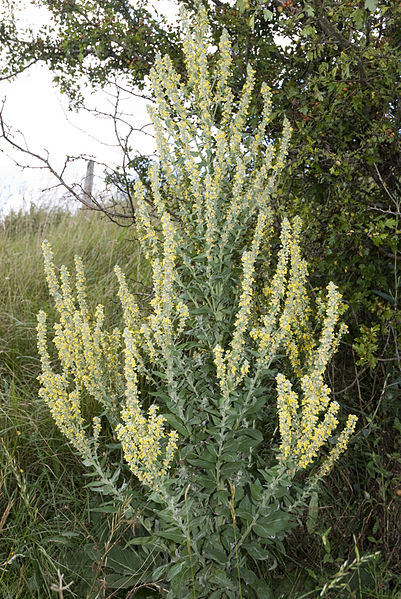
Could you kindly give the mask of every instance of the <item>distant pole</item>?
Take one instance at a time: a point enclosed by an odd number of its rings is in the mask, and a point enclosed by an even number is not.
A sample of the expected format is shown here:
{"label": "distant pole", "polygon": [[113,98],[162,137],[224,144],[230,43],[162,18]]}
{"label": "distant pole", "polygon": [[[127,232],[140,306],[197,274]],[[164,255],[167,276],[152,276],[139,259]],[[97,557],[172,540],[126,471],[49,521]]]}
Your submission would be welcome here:
{"label": "distant pole", "polygon": [[90,200],[92,196],[93,185],[94,175],[94,160],[88,160],[86,174],[83,185],[83,190],[84,200]]}

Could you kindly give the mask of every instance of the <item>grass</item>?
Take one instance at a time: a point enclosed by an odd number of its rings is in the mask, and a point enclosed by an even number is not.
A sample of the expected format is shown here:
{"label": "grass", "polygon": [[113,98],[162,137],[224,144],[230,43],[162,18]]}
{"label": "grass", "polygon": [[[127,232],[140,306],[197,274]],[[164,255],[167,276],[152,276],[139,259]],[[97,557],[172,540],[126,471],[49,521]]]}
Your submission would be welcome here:
{"label": "grass", "polygon": [[30,213],[11,214],[4,220],[0,233],[0,291],[1,295],[0,314],[0,334],[3,341],[2,354],[2,375],[5,370],[22,381],[31,381],[38,370],[35,343],[36,312],[41,308],[53,316],[54,309],[49,297],[44,275],[41,254],[41,242],[47,237],[53,247],[56,263],[63,263],[72,268],[75,253],[82,257],[86,266],[88,285],[92,301],[105,304],[111,317],[115,318],[120,306],[115,300],[116,285],[113,267],[118,262],[131,278],[141,281],[141,258],[131,230],[119,229],[98,214],[80,211],[75,216],[60,210],[31,209]]}
{"label": "grass", "polygon": [[65,561],[72,548],[81,545],[91,527],[90,494],[84,489],[83,468],[54,426],[46,407],[37,397],[39,365],[36,348],[36,314],[40,308],[45,309],[51,318],[54,314],[54,308],[49,298],[41,259],[41,243],[46,237],[51,242],[57,262],[72,267],[75,253],[81,255],[86,266],[89,295],[93,302],[104,304],[111,321],[117,323],[119,318],[119,304],[116,300],[116,283],[113,267],[117,262],[132,280],[146,279],[146,271],[131,230],[119,229],[97,214],[80,211],[74,215],[60,209],[31,209],[29,213],[13,213],[4,218],[0,228],[0,331],[1,346],[0,377],[0,579],[1,599],[56,597],[52,585],[58,585],[58,570],[69,571]]}
{"label": "grass", "polygon": [[[73,215],[61,209],[32,209],[27,213],[13,213],[3,219],[0,228],[0,464],[0,599],[15,599],[75,597],[88,599],[129,597],[128,591],[120,586],[127,582],[131,557],[125,548],[134,524],[122,520],[118,514],[97,512],[96,498],[85,487],[85,470],[54,426],[44,404],[37,398],[39,364],[36,349],[36,312],[43,308],[53,320],[54,308],[49,298],[43,271],[40,245],[46,237],[52,245],[56,263],[72,267],[74,254],[81,255],[85,263],[89,296],[94,303],[103,303],[111,323],[118,323],[120,316],[113,265],[118,263],[127,274],[131,285],[139,294],[146,291],[147,270],[131,230],[118,228],[97,214],[81,211]],[[361,404],[353,389],[340,399],[350,412],[358,408],[363,426],[349,451],[327,481],[319,499],[319,511],[310,510],[308,528],[305,523],[286,540],[287,559],[279,557],[276,569],[265,573],[274,585],[277,599],[299,599],[309,597],[372,599],[401,599],[401,560],[399,555],[401,502],[398,492],[401,488],[401,434],[399,397],[395,391],[384,392],[374,419],[371,409]],[[134,597],[158,597],[154,588],[138,590]],[[157,565],[157,556],[151,556],[149,563],[141,565],[144,571]],[[366,559],[378,550],[381,556]]]}

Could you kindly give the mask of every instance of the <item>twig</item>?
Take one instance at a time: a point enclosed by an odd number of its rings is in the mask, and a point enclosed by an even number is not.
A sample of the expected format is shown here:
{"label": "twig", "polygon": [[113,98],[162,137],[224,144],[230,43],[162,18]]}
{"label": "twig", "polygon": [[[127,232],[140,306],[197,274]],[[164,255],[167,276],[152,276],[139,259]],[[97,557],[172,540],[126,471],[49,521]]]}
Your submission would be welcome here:
{"label": "twig", "polygon": [[[92,195],[89,199],[84,195],[82,186],[72,185],[66,182],[63,176],[69,162],[83,158],[83,156],[77,157],[67,157],[60,173],[50,164],[49,155],[47,151],[45,157],[37,153],[30,150],[25,140],[25,147],[16,141],[12,136],[4,120],[3,114],[5,101],[3,101],[0,111],[0,138],[2,138],[13,148],[26,155],[37,160],[41,165],[35,166],[30,165],[29,168],[36,169],[46,169],[54,176],[59,183],[55,187],[60,186],[64,187],[68,192],[75,199],[88,209],[101,212],[114,223],[120,226],[131,226],[134,218],[134,214],[115,210],[115,204],[111,206],[104,206]],[[27,168],[27,165],[23,165],[13,158],[14,163],[23,169]],[[123,224],[118,220],[129,220],[128,224]],[[78,186],[79,192],[75,191]]]}
{"label": "twig", "polygon": [[67,585],[64,586],[63,583],[64,574],[61,574],[60,570],[58,569],[57,568],[58,581],[58,585],[53,583],[51,584],[50,589],[54,591],[59,593],[59,599],[63,599],[64,598],[63,591],[68,590],[70,586],[75,582],[73,581],[72,581]]}
{"label": "twig", "polygon": [[392,195],[383,179],[379,170],[376,163],[374,163],[374,166],[378,177],[382,185],[382,186],[386,193],[395,204],[397,205],[397,202],[393,195]]}

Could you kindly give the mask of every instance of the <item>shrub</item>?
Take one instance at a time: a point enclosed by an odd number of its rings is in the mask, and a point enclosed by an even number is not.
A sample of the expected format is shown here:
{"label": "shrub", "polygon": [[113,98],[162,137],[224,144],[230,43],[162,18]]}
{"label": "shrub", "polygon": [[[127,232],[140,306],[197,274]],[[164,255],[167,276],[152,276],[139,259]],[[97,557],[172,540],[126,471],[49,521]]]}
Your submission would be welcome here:
{"label": "shrub", "polygon": [[[54,338],[59,360],[59,372],[48,356],[45,313],[38,314],[38,345],[42,363],[41,394],[61,431],[96,476],[91,487],[112,497],[110,506],[122,505],[127,516],[135,515],[139,523],[130,545],[144,558],[157,550],[159,563],[146,583],[166,592],[168,597],[269,597],[270,590],[263,572],[273,564],[274,552],[282,550],[282,540],[294,526],[308,496],[344,450],[357,422],[352,414],[337,437],[339,404],[331,399],[323,374],[345,327],[339,323],[342,309],[341,296],[334,284],[328,285],[326,299],[318,305],[319,320],[313,324],[306,287],[307,267],[300,253],[300,219],[284,220],[274,268],[274,220],[268,203],[284,167],[291,127],[286,121],[279,145],[266,141],[271,103],[270,90],[263,85],[264,109],[256,132],[252,136],[246,129],[247,113],[254,86],[254,74],[251,68],[236,106],[230,84],[231,47],[226,31],[222,35],[216,69],[212,74],[208,66],[208,24],[203,8],[192,27],[183,15],[187,80],[181,80],[168,57],[158,58],[151,77],[157,105],[151,109],[161,160],[148,171],[155,205],[150,207],[142,183],[136,183],[137,229],[153,272],[153,295],[149,316],[142,316],[121,270],[116,266],[125,330],[105,331],[101,304],[92,315],[87,305],[82,261],[77,257],[75,287],[65,266],[57,276],[49,243],[43,245],[47,281],[59,315]],[[86,397],[95,398],[100,409],[91,426],[84,420]],[[321,460],[311,475],[309,467]]]}

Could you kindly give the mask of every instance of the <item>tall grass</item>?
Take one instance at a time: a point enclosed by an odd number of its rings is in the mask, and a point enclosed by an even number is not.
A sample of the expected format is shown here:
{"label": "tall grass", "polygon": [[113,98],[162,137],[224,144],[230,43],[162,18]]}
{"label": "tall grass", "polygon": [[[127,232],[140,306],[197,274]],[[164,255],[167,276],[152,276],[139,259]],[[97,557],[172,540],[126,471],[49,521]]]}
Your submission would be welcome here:
{"label": "tall grass", "polygon": [[36,315],[39,309],[48,309],[52,314],[52,306],[49,300],[44,274],[40,247],[43,239],[48,238],[54,250],[55,257],[60,261],[72,266],[75,253],[81,255],[85,263],[91,297],[94,302],[103,301],[113,318],[118,318],[119,306],[115,301],[116,285],[113,267],[116,263],[123,264],[132,279],[146,281],[146,274],[132,230],[117,227],[98,214],[82,211],[72,214],[60,209],[31,208],[30,212],[11,213],[3,219],[0,228],[0,337],[2,341],[0,374],[7,375],[21,382],[33,379],[38,370],[38,361],[36,357]]}

